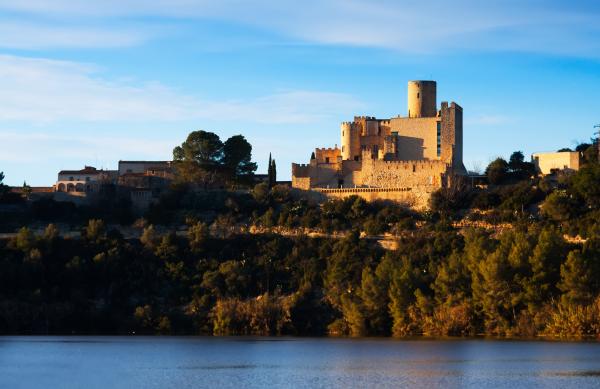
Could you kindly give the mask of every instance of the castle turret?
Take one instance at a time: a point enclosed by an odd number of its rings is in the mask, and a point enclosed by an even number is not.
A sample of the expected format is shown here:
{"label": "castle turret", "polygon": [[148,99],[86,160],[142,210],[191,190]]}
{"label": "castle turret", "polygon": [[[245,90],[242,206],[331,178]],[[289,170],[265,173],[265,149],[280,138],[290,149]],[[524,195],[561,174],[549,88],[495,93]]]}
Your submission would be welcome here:
{"label": "castle turret", "polygon": [[414,118],[425,117],[437,117],[436,90],[436,81],[426,81],[420,80],[418,81],[408,81],[408,117]]}
{"label": "castle turret", "polygon": [[353,122],[343,122],[341,125],[341,142],[342,148],[341,152],[342,160],[348,160],[357,159],[360,155],[360,136],[358,128]]}

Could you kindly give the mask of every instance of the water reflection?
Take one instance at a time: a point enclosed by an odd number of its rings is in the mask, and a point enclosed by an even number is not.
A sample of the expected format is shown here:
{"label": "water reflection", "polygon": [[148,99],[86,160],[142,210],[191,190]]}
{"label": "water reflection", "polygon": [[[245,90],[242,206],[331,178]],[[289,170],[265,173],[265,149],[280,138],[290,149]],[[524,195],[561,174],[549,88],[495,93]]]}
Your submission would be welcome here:
{"label": "water reflection", "polygon": [[457,388],[462,387],[490,388],[569,387],[575,388],[600,387],[600,343],[573,343],[471,340],[449,341],[397,341],[386,339],[313,339],[295,338],[97,337],[0,337],[0,388],[155,388],[174,387],[179,388],[297,387],[301,388],[330,387],[352,388],[379,387]]}

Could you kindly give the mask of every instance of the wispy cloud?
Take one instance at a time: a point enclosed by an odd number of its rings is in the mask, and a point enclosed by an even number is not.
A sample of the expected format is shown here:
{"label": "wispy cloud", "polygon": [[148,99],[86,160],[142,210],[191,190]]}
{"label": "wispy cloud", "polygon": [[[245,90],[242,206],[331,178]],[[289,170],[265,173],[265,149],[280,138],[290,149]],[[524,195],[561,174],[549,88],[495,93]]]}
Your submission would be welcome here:
{"label": "wispy cloud", "polygon": [[11,120],[43,123],[62,120],[99,121],[177,121],[189,119],[201,119],[237,121],[256,123],[287,124],[308,123],[343,112],[351,112],[363,106],[356,98],[344,94],[319,91],[295,90],[281,91],[265,96],[240,100],[216,100],[188,95],[158,83],[143,83],[135,85],[129,83],[101,78],[101,70],[93,66],[73,62],[0,55],[0,120]]}
{"label": "wispy cloud", "polygon": [[[303,41],[321,44],[334,44],[379,47],[408,52],[433,53],[452,50],[520,51],[597,57],[600,50],[600,42],[597,38],[600,28],[597,22],[600,10],[596,2],[584,0],[574,3],[555,0],[541,1],[508,0],[492,2],[473,0],[457,0],[451,3],[440,0],[421,1],[359,0],[307,0],[301,3],[289,0],[272,1],[260,0],[249,2],[234,0],[209,1],[205,0],[106,0],[101,2],[84,0],[22,0],[18,1],[0,0],[0,8],[15,13],[19,16],[51,17],[60,21],[69,21],[75,18],[108,21],[126,17],[141,20],[148,16],[187,19],[201,19],[222,20],[256,27]],[[121,43],[118,36],[113,38],[116,43]],[[75,33],[71,39],[79,40]]]}
{"label": "wispy cloud", "polygon": [[0,162],[6,162],[32,164],[47,163],[58,158],[69,160],[78,159],[90,162],[90,158],[101,156],[103,161],[109,161],[113,165],[125,156],[145,156],[149,155],[164,156],[170,155],[171,145],[163,140],[156,140],[123,136],[94,136],[58,135],[41,132],[27,132],[12,130],[3,130],[0,134],[0,142],[3,146],[3,151],[0,155]]}
{"label": "wispy cloud", "polygon": [[23,49],[49,49],[72,48],[103,48],[126,47],[137,45],[149,39],[155,35],[151,28],[137,29],[118,27],[110,29],[105,27],[94,27],[75,25],[59,25],[47,23],[33,23],[29,21],[0,21],[0,48]]}

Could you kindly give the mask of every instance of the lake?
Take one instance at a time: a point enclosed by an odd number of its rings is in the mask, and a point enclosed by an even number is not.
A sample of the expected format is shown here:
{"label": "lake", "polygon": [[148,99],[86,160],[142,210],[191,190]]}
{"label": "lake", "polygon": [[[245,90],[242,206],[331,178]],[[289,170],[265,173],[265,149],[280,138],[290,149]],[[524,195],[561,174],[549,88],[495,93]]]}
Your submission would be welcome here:
{"label": "lake", "polygon": [[298,338],[126,337],[0,337],[0,388],[14,389],[23,388],[214,388],[283,387],[306,388],[330,387],[349,388],[384,387],[451,388],[465,387],[484,388],[596,388],[600,387],[600,343],[569,342],[463,340],[421,340]]}

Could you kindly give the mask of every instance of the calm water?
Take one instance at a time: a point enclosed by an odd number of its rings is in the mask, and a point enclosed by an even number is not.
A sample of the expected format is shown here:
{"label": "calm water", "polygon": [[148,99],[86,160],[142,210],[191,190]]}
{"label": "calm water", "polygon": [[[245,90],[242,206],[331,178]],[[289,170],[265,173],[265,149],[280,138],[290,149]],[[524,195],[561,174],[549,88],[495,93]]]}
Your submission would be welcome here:
{"label": "calm water", "polygon": [[114,337],[0,337],[0,388],[26,388],[198,388],[287,387],[312,388],[318,387],[361,388],[371,387],[512,388],[600,388],[600,343],[568,343],[472,340],[450,341],[399,341],[380,339],[231,338]]}

